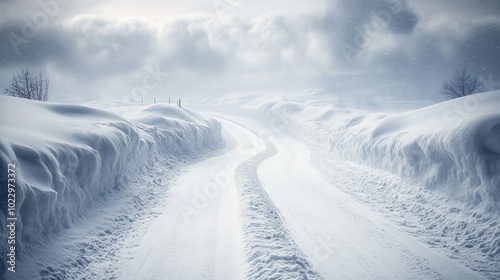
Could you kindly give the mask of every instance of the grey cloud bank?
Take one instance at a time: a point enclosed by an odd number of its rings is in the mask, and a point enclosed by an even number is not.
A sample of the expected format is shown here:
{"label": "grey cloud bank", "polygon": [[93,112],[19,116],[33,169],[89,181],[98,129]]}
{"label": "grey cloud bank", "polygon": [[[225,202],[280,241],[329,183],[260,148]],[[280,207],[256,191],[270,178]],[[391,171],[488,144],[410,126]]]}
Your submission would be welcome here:
{"label": "grey cloud bank", "polygon": [[[3,1],[0,6],[0,86],[6,88],[12,76],[22,65],[44,70],[51,77],[53,100],[110,100],[129,95],[137,85],[141,85],[148,69],[158,67],[164,75],[162,82],[148,92],[148,97],[185,97],[224,93],[235,91],[321,86],[330,93],[345,92],[352,94],[388,95],[400,98],[440,98],[436,91],[440,83],[451,75],[455,68],[465,64],[484,77],[500,80],[500,1],[440,1],[392,0],[360,1],[345,0],[331,1],[271,1],[267,6],[261,1],[216,1],[212,7],[206,3],[184,9],[181,1],[166,6],[158,1],[147,1],[146,8],[137,7],[137,17],[131,17],[133,5],[125,2],[127,17],[120,17],[120,4],[115,1],[97,1],[43,0],[41,1]],[[119,11],[115,14],[108,14],[110,5]],[[165,16],[158,20],[164,9]]]}

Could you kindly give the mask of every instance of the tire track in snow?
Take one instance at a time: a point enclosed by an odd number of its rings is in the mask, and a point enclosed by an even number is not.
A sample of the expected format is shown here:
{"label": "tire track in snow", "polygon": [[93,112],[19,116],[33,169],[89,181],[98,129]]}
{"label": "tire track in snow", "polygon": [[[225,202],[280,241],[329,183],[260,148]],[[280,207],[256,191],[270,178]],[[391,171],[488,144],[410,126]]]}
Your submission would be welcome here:
{"label": "tire track in snow", "polygon": [[277,150],[273,144],[261,137],[262,141],[266,144],[266,150],[239,165],[235,172],[236,183],[240,190],[242,197],[242,211],[246,253],[250,268],[248,272],[249,279],[324,279],[312,267],[305,255],[290,236],[288,230],[282,220],[281,215],[259,182],[257,171],[258,166],[266,159],[276,154]]}

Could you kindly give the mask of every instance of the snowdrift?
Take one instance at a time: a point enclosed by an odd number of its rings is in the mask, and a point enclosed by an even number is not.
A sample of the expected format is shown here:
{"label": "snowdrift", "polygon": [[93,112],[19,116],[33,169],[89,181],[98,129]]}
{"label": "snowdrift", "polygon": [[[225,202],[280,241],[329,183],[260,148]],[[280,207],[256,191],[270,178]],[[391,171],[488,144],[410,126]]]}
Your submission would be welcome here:
{"label": "snowdrift", "polygon": [[[411,234],[433,247],[440,247],[453,257],[466,261],[471,267],[496,280],[500,274],[500,172],[500,91],[478,94],[417,109],[407,109],[414,104],[383,104],[384,108],[352,104],[348,106],[339,103],[336,98],[312,90],[275,96],[270,99],[263,93],[239,93],[216,100],[212,100],[211,105],[221,110],[234,111],[236,106],[248,114],[258,112],[271,129],[265,134],[271,137],[275,133],[292,133],[315,143],[312,161],[335,185],[346,186],[343,190],[387,215]],[[366,175],[349,182],[339,182],[339,174],[348,174],[361,169]]]}
{"label": "snowdrift", "polygon": [[[7,233],[7,169],[9,164],[16,164],[16,193],[17,234],[16,239],[17,255],[23,252],[61,228],[68,227],[91,207],[112,191],[126,187],[128,181],[141,175],[161,156],[169,157],[172,165],[179,161],[184,161],[201,152],[217,148],[221,142],[221,125],[214,119],[204,117],[192,111],[168,105],[160,105],[131,107],[133,112],[127,119],[113,113],[113,106],[106,110],[86,106],[51,104],[0,96],[1,115],[0,132],[0,185],[1,206],[0,225],[0,235],[4,241]],[[6,242],[0,242],[0,262],[5,265]]]}
{"label": "snowdrift", "polygon": [[329,143],[331,151],[335,156],[388,171],[425,186],[429,189],[445,193],[451,198],[473,206],[479,206],[487,212],[500,211],[500,90],[466,97],[445,102],[421,109],[400,113],[377,113],[345,108],[338,106],[319,103],[280,102],[263,105],[260,109],[275,123],[275,127],[290,127],[323,143]]}
{"label": "snowdrift", "polygon": [[360,110],[323,102],[294,100],[263,104],[260,108],[275,131],[290,130],[312,139],[326,147],[316,165],[335,181],[335,172],[349,172],[349,169],[360,168],[352,163],[370,167],[383,173],[366,169],[366,176],[359,181],[345,184],[354,187],[345,191],[383,211],[412,234],[431,246],[445,248],[449,254],[466,261],[475,269],[495,280],[500,274],[500,221],[500,90],[453,100],[420,109],[403,112],[385,112]]}

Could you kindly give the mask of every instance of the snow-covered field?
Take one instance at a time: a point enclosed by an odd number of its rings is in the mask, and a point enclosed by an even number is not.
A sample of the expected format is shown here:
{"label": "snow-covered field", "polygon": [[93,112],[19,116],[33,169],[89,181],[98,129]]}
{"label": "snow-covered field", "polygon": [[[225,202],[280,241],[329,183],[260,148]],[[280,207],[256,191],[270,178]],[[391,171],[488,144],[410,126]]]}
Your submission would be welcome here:
{"label": "snow-covered field", "polygon": [[[10,279],[387,279],[498,279],[500,273],[500,92],[490,92],[416,109],[403,109],[402,104],[381,108],[340,104],[325,94],[309,91],[286,94],[241,93],[185,105],[203,113],[168,105],[133,105],[93,103],[82,106],[40,103],[5,97],[0,100],[9,121],[0,125],[1,168],[16,162],[16,187],[18,263],[17,273],[5,272]],[[0,234],[7,236],[7,208],[3,203]],[[0,244],[2,258],[6,257],[7,243]],[[2,173],[1,184],[7,185],[7,177]],[[1,197],[7,199],[3,187]]]}

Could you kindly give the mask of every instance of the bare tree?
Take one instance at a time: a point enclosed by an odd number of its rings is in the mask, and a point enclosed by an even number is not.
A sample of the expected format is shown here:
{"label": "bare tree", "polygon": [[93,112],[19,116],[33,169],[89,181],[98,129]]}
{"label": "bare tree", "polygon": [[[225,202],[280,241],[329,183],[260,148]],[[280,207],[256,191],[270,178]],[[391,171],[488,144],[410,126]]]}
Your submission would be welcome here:
{"label": "bare tree", "polygon": [[450,81],[444,82],[442,86],[441,93],[451,99],[462,97],[477,93],[482,92],[484,88],[483,82],[479,79],[477,75],[472,74],[467,67],[464,66],[456,71],[453,77]]}
{"label": "bare tree", "polygon": [[20,73],[14,75],[9,88],[5,89],[5,93],[11,96],[34,100],[47,101],[48,97],[49,80],[47,76],[43,75],[41,71],[37,74],[33,74],[28,68],[22,68]]}

